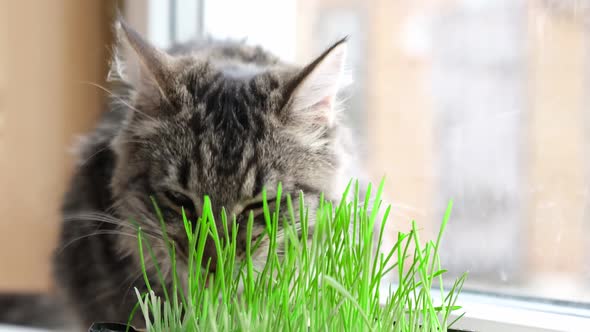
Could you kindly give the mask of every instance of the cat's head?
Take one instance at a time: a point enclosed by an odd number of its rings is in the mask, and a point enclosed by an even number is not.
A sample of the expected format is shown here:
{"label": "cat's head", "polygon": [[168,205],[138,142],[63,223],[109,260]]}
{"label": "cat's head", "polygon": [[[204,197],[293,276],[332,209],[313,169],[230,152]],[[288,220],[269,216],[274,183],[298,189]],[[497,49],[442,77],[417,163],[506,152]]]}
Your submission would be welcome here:
{"label": "cat's head", "polygon": [[[260,49],[237,43],[209,43],[189,52],[173,54],[160,50],[149,44],[137,33],[122,23],[119,31],[121,40],[128,45],[132,55],[126,61],[136,61],[140,69],[139,79],[129,82],[132,92],[118,101],[130,110],[128,120],[112,144],[118,157],[111,186],[115,196],[117,213],[123,218],[132,218],[141,224],[144,231],[157,234],[160,229],[150,197],[154,197],[162,211],[169,237],[182,249],[186,237],[181,216],[182,206],[190,219],[195,220],[201,213],[204,195],[209,195],[217,217],[223,206],[229,215],[235,214],[242,230],[251,210],[255,212],[254,237],[263,234],[265,224],[260,212],[262,189],[266,188],[269,198],[273,198],[278,182],[282,183],[283,192],[297,198],[301,190],[309,207],[314,208],[320,193],[334,199],[344,180],[342,170],[345,156],[340,142],[341,126],[336,109],[336,96],[343,81],[343,66],[346,50],[346,41],[341,39],[304,67],[287,65]],[[238,238],[245,241],[245,231],[238,231]],[[208,246],[208,253],[214,260],[213,247]],[[129,243],[129,250],[137,248],[137,243]],[[120,59],[115,62],[115,69],[121,69]]]}

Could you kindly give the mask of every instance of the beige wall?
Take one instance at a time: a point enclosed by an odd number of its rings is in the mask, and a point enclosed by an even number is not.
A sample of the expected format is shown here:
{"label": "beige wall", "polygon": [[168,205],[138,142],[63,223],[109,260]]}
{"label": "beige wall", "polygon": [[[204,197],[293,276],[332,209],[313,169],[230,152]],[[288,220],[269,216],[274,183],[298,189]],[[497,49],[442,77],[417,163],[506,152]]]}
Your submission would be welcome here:
{"label": "beige wall", "polygon": [[71,159],[67,151],[75,133],[80,133],[90,127],[100,110],[104,94],[96,88],[80,83],[82,81],[102,82],[105,73],[110,35],[107,18],[111,15],[113,2],[109,1],[96,1],[60,0],[50,1],[20,0],[16,1],[0,1],[0,246],[0,290],[41,290],[50,287],[50,271],[49,258],[56,239],[60,202],[71,167]]}

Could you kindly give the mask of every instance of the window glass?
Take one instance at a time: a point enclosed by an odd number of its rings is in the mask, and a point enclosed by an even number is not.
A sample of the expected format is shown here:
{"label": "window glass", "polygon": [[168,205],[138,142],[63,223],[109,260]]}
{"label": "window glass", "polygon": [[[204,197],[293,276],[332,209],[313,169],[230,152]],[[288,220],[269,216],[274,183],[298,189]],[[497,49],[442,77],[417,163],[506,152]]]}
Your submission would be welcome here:
{"label": "window glass", "polygon": [[[454,199],[454,211],[444,238],[443,263],[449,270],[448,281],[468,270],[467,289],[493,293],[578,302],[590,302],[590,235],[588,154],[590,150],[588,110],[590,35],[585,24],[590,14],[579,1],[453,0],[392,1],[331,0],[243,1],[196,1],[194,16],[176,15],[177,25],[190,24],[201,33],[220,38],[248,38],[249,42],[261,44],[289,61],[304,63],[342,36],[349,35],[349,65],[354,74],[354,83],[347,93],[346,115],[355,132],[362,169],[375,182],[387,175],[387,196],[393,206],[389,237],[394,238],[396,229],[405,228],[413,218],[422,227],[425,238],[435,236],[448,201]],[[228,17],[230,8],[239,8],[240,15]]]}

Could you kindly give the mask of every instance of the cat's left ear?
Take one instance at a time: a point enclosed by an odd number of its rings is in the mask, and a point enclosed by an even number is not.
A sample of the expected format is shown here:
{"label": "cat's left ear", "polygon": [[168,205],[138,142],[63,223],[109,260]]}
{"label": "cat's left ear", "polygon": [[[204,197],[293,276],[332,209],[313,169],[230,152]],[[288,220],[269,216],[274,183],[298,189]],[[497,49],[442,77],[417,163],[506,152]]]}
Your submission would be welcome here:
{"label": "cat's left ear", "polygon": [[335,109],[336,95],[347,80],[346,77],[344,67],[347,49],[347,36],[334,44],[326,50],[316,59],[301,70],[292,82],[291,94],[289,100],[289,108],[290,112],[300,119],[310,124],[324,126],[330,126],[334,123],[335,117]]}

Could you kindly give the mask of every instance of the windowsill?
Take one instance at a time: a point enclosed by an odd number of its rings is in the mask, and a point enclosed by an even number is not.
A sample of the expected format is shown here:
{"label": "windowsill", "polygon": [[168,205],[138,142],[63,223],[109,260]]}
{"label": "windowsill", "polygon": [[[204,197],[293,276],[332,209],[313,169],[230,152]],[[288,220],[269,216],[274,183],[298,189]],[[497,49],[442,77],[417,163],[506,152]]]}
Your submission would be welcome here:
{"label": "windowsill", "polygon": [[46,330],[31,328],[20,327],[16,326],[0,324],[0,332],[44,332],[48,330]]}
{"label": "windowsill", "polygon": [[561,307],[548,304],[520,300],[496,298],[492,296],[473,294],[464,291],[460,296],[458,302],[463,308],[459,314],[465,311],[465,315],[453,328],[480,331],[508,331],[521,332],[544,331],[587,331],[590,327],[590,310],[585,308],[568,308],[564,311]]}

